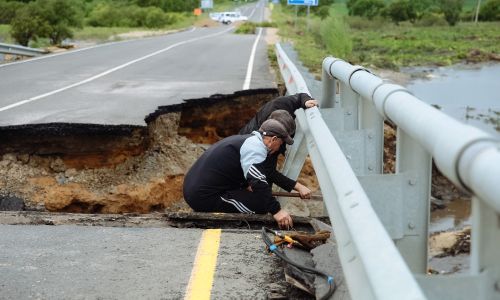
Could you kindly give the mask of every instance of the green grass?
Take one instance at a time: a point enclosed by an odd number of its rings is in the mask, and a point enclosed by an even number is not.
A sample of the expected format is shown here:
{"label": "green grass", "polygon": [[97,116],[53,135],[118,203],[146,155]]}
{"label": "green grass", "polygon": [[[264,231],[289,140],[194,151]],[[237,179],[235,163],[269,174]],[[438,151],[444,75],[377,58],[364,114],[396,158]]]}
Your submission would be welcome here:
{"label": "green grass", "polygon": [[[454,27],[446,26],[416,27],[410,24],[404,24],[397,26],[389,23],[381,27],[365,28],[358,30],[352,30],[354,50],[350,58],[354,63],[367,64],[382,67],[396,69],[401,66],[436,65],[449,65],[457,63],[465,59],[473,59],[477,61],[489,60],[489,53],[500,54],[500,22],[486,22],[477,24],[471,23],[460,23]],[[471,57],[470,53],[478,49],[481,54],[476,57]]]}
{"label": "green grass", "polygon": [[74,28],[74,40],[83,40],[106,41],[112,39],[117,39],[116,36],[120,34],[137,31],[151,31],[152,33],[156,31],[162,31],[185,28],[191,26],[197,19],[193,15],[188,17],[184,17],[174,24],[165,27],[160,29],[156,29],[136,27],[96,27],[86,26],[82,28]]}
{"label": "green grass", "polygon": [[151,29],[141,28],[117,27],[94,27],[86,26],[79,29],[74,29],[74,35],[73,39],[78,40],[90,40],[105,41],[109,39],[113,36],[124,33],[135,31],[145,30],[149,30]]}
{"label": "green grass", "polygon": [[8,43],[12,43],[12,39],[11,39],[9,31],[10,31],[10,25],[8,25],[0,24],[0,40],[3,42]]}
{"label": "green grass", "polygon": [[[311,18],[308,32],[305,18],[299,18],[295,25],[295,15],[276,7],[273,11],[273,19],[278,25],[280,35],[283,41],[293,43],[303,64],[316,74],[321,74],[321,62],[327,56],[335,56],[351,62],[369,67],[375,67],[395,69],[406,66],[448,65],[467,60],[476,62],[489,60],[492,54],[500,55],[500,22],[485,22],[477,24],[466,22],[462,22],[453,27],[447,25],[417,26],[410,23],[403,23],[397,26],[387,20],[381,19],[371,20],[348,17],[345,5],[340,3],[334,4],[333,17],[348,20],[352,25],[347,30],[352,43],[352,50],[350,54],[339,55],[328,50],[326,40],[319,32],[322,23],[327,23],[316,18]],[[471,55],[473,51],[476,55]]]}

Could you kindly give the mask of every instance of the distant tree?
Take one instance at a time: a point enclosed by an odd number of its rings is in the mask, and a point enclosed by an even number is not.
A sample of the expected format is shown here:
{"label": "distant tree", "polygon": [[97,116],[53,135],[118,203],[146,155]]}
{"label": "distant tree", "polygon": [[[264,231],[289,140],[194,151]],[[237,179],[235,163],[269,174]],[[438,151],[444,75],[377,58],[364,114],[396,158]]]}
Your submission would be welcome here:
{"label": "distant tree", "polygon": [[76,2],[69,0],[39,0],[30,2],[17,11],[11,22],[11,36],[22,45],[28,45],[29,41],[42,37],[46,37],[50,39],[51,44],[60,44],[63,40],[72,36],[72,32],[69,26],[77,26],[81,25],[81,20],[78,16],[76,9]]}
{"label": "distant tree", "polygon": [[454,26],[459,20],[463,5],[463,0],[439,0],[439,3],[441,11],[444,15],[447,22],[450,26]]}
{"label": "distant tree", "polygon": [[150,7],[147,11],[145,22],[145,26],[149,28],[159,28],[163,27],[166,23],[166,18],[165,14],[162,9]]}
{"label": "distant tree", "polygon": [[371,19],[376,16],[381,14],[381,13],[385,7],[385,2],[382,0],[348,0],[346,3],[349,13],[349,15],[362,16]]}
{"label": "distant tree", "polygon": [[119,26],[119,24],[121,17],[119,9],[107,3],[98,3],[91,11],[87,21],[90,26],[105,27]]}
{"label": "distant tree", "polygon": [[317,10],[315,14],[319,16],[322,21],[328,17],[329,17],[329,7],[325,6],[322,6],[321,8]]}
{"label": "distant tree", "polygon": [[21,9],[25,4],[21,2],[13,1],[0,1],[0,24],[10,24],[15,15],[17,11]]}
{"label": "distant tree", "polygon": [[500,20],[500,0],[488,0],[487,2],[482,5],[480,10],[479,19],[483,21],[496,21]]}
{"label": "distant tree", "polygon": [[77,2],[68,0],[39,0],[35,3],[42,7],[42,17],[48,25],[48,30],[46,33],[46,37],[48,37],[53,45],[61,43],[64,39],[73,37],[73,33],[71,29],[72,26],[81,26],[82,21],[81,17],[77,12]]}
{"label": "distant tree", "polygon": [[416,18],[419,19],[424,15],[431,13],[436,13],[439,11],[439,7],[437,4],[436,0],[411,0],[410,3],[414,10],[416,14]]}
{"label": "distant tree", "polygon": [[11,22],[11,26],[10,33],[12,37],[20,44],[24,46],[28,46],[29,42],[45,35],[48,31],[48,26],[47,21],[43,19],[42,14],[41,7],[36,4],[37,3],[32,2],[20,8],[16,13],[14,17]]}
{"label": "distant tree", "polygon": [[410,20],[413,24],[417,16],[415,8],[409,0],[399,0],[394,2],[393,2],[388,6],[387,10],[387,14],[395,24],[399,24],[399,22]]}

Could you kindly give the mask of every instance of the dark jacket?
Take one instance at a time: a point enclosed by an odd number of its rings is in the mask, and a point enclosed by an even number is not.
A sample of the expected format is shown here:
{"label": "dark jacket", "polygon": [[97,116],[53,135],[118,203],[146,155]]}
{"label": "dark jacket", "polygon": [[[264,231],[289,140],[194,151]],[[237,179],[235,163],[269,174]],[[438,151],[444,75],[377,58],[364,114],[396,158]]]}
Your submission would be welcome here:
{"label": "dark jacket", "polygon": [[199,204],[206,202],[213,198],[232,190],[245,189],[249,186],[252,188],[253,194],[259,200],[255,211],[258,213],[265,213],[269,212],[273,214],[277,213],[280,209],[280,205],[272,195],[271,188],[266,179],[266,173],[263,164],[267,156],[267,149],[262,140],[261,134],[257,132],[252,134],[231,136],[224,139],[211,146],[195,163],[188,172],[185,177],[183,191],[186,201],[191,204],[195,202]]}
{"label": "dark jacket", "polygon": [[[240,130],[239,134],[247,134],[259,129],[262,123],[267,120],[273,111],[281,109],[288,111],[295,120],[295,110],[302,108],[306,109],[305,102],[312,99],[307,93],[299,93],[294,95],[279,97],[272,100],[265,104],[249,122]],[[270,184],[275,184],[287,191],[291,191],[295,187],[296,181],[293,180],[285,176],[276,170],[277,161],[280,153],[284,155],[286,151],[286,146],[284,142],[279,151],[273,154],[269,155],[264,163],[264,167],[268,176],[268,180]]]}
{"label": "dark jacket", "polygon": [[295,110],[302,108],[306,109],[305,102],[312,99],[308,94],[303,93],[299,93],[294,95],[279,97],[272,100],[265,104],[261,108],[253,118],[240,130],[239,134],[248,134],[256,130],[258,130],[263,122],[266,121],[273,111],[281,109],[288,111],[295,120]]}

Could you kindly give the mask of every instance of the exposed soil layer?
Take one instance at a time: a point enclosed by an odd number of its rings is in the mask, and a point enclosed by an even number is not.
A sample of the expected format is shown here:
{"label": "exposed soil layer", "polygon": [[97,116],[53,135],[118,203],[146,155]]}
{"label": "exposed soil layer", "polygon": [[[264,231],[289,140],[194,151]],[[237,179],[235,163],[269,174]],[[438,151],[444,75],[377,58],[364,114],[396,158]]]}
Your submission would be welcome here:
{"label": "exposed soil layer", "polygon": [[[280,95],[274,88],[239,92],[229,95],[214,95],[207,98],[186,100],[183,104],[160,107],[146,118],[147,126],[110,126],[87,124],[66,124],[58,123],[0,127],[0,209],[48,210],[54,212],[93,213],[144,213],[170,211],[190,211],[182,198],[182,185],[185,173],[207,146],[227,136],[237,133],[263,104]],[[452,185],[437,169],[433,167],[432,194],[434,198],[443,202],[467,196]],[[390,123],[385,125],[384,173],[394,173],[396,130]],[[316,192],[319,186],[309,157],[298,180]],[[304,208],[304,215],[317,215]],[[444,207],[433,202],[433,210]]]}
{"label": "exposed soil layer", "polygon": [[[54,212],[89,213],[146,213],[165,210],[190,211],[182,199],[182,186],[185,173],[206,148],[206,145],[238,132],[263,104],[279,95],[275,88],[243,91],[228,95],[215,95],[208,98],[187,100],[184,104],[160,107],[146,118],[147,126],[110,126],[87,124],[73,124],[55,123],[0,127],[0,204],[6,207],[17,208],[22,207],[27,210],[46,210]],[[305,175],[301,175],[301,182],[311,181],[312,166],[305,167]],[[13,204],[16,199],[25,202],[20,205]],[[312,185],[318,187],[314,177]]]}

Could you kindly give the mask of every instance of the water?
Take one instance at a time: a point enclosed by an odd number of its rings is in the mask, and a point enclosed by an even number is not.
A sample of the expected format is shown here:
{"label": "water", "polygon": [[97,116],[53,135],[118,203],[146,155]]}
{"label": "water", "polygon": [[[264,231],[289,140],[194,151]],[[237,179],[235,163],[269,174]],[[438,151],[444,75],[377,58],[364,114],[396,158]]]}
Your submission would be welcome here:
{"label": "water", "polygon": [[431,214],[429,228],[430,233],[453,230],[458,229],[462,229],[467,226],[471,226],[471,201],[463,199],[456,199],[447,203],[445,209],[438,209],[434,210]]}
{"label": "water", "polygon": [[[461,121],[484,130],[496,137],[500,137],[500,64],[481,64],[465,65],[461,64],[450,67],[429,68],[421,67],[403,69],[403,73],[408,73],[417,78],[409,83],[407,87],[415,96],[429,104],[439,107],[443,112]],[[457,199],[447,204],[447,208],[435,210],[431,215],[430,232],[445,231],[462,228],[470,224],[471,205],[469,200]]]}
{"label": "water", "polygon": [[[445,113],[461,121],[484,130],[496,137],[500,137],[500,64],[477,64],[475,65],[458,65],[450,67],[428,68],[409,68],[401,70],[417,78],[405,86],[417,97],[423,101],[438,108]],[[429,229],[430,233],[461,229],[471,225],[471,205],[470,200],[460,198],[446,203],[446,208],[433,211],[430,220]],[[470,268],[470,259],[468,254],[461,254],[454,257],[432,257],[429,261],[429,267],[446,273],[465,272]]]}
{"label": "water", "polygon": [[420,78],[411,81],[406,87],[418,98],[427,103],[435,106],[445,113],[457,119],[470,125],[475,126],[497,137],[500,137],[500,64],[476,64],[472,65],[457,65],[450,67],[428,68],[421,67],[417,68],[406,68],[401,71]]}

